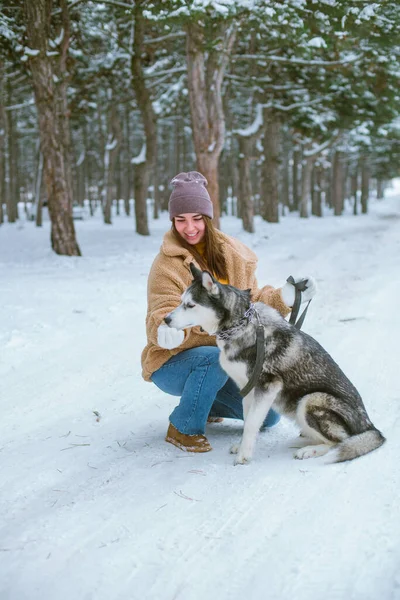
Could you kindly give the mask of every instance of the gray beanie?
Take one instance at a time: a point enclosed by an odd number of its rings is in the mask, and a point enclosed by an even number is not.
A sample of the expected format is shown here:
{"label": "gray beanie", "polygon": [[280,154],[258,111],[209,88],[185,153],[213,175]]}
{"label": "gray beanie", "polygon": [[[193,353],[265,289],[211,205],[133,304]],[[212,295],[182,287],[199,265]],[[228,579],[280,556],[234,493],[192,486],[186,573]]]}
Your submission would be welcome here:
{"label": "gray beanie", "polygon": [[173,188],[169,201],[169,215],[171,220],[178,215],[188,213],[196,213],[213,218],[213,205],[206,187],[208,183],[206,178],[200,172],[192,171],[187,173],[183,172],[175,176],[171,181]]}

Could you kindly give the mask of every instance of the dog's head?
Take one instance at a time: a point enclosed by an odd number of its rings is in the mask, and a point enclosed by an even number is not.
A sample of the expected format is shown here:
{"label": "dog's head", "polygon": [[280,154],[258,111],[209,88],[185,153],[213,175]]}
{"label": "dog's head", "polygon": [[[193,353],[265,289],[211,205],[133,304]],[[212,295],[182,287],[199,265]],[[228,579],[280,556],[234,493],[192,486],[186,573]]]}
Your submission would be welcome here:
{"label": "dog's head", "polygon": [[192,262],[190,269],[193,276],[193,281],[183,294],[181,298],[181,304],[164,318],[165,322],[168,326],[181,330],[190,327],[199,326],[207,332],[212,335],[222,328],[224,323],[228,320],[231,310],[235,304],[233,297],[239,296],[248,304],[250,300],[250,290],[241,291],[231,286],[219,283],[209,272],[198,270]]}

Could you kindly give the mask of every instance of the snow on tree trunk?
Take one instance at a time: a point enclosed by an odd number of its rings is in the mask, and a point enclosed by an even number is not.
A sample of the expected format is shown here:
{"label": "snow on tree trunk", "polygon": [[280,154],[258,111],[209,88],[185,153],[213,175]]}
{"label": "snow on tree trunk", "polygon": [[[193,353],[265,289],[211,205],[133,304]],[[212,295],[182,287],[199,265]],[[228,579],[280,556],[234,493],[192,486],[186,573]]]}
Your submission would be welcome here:
{"label": "snow on tree trunk", "polygon": [[220,212],[218,174],[219,158],[224,145],[225,133],[225,121],[221,90],[224,74],[236,35],[236,24],[221,24],[218,41],[210,48],[205,48],[205,36],[204,27],[200,24],[192,22],[187,25],[186,30],[187,37],[186,54],[188,77],[188,83],[193,139],[197,162],[197,169],[208,179],[208,190],[214,206],[214,224],[219,227]]}
{"label": "snow on tree trunk", "polygon": [[68,157],[62,145],[62,136],[68,126],[66,122],[68,115],[63,112],[59,112],[60,103],[57,97],[59,91],[55,82],[55,73],[52,66],[52,58],[48,56],[49,18],[47,0],[24,0],[24,11],[26,23],[27,38],[30,48],[40,51],[29,58],[38,117],[41,145],[41,150],[43,154],[44,170],[50,218],[52,226],[51,231],[51,242],[53,250],[58,254],[62,255],[77,256],[81,254],[76,239],[72,215],[72,193],[70,183]]}

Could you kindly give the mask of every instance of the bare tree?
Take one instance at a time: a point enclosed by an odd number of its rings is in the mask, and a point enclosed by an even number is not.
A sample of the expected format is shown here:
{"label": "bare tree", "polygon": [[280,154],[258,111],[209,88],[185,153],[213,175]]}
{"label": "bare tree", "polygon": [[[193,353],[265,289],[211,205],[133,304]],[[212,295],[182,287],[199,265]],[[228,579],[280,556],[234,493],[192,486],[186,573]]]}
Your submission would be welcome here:
{"label": "bare tree", "polygon": [[220,23],[215,43],[206,52],[205,41],[205,27],[198,23],[190,22],[186,28],[187,36],[186,57],[187,61],[189,96],[191,114],[193,138],[198,170],[208,179],[208,188],[214,207],[214,223],[219,226],[220,212],[218,175],[218,165],[225,138],[225,121],[221,91],[223,79],[230,54],[236,37],[237,26],[234,22],[228,25]]}
{"label": "bare tree", "polygon": [[344,205],[343,192],[343,180],[344,176],[343,161],[343,154],[339,151],[334,152],[333,165],[332,188],[332,199],[334,210],[334,215],[339,216],[342,214]]}
{"label": "bare tree", "polygon": [[143,157],[135,162],[134,192],[135,204],[136,232],[142,235],[149,235],[147,212],[147,196],[151,172],[156,162],[157,148],[157,130],[156,115],[153,108],[150,92],[145,82],[143,62],[144,46],[145,20],[143,16],[143,11],[146,4],[146,0],[137,0],[134,4],[133,16],[134,20],[134,32],[133,49],[131,62],[132,84],[143,122],[145,137],[145,153]]}
{"label": "bare tree", "polygon": [[[104,183],[102,203],[104,219],[105,224],[112,224],[111,209],[114,193],[115,167],[116,166],[117,150],[121,143],[122,135],[121,128],[116,103],[112,99],[112,90],[109,90],[110,107],[109,110],[107,128],[107,136],[104,153],[104,175],[103,179]],[[119,202],[119,198],[117,198],[117,203]]]}
{"label": "bare tree", "polygon": [[254,231],[254,206],[252,185],[250,169],[252,156],[254,153],[254,149],[257,139],[260,137],[263,130],[263,109],[261,103],[256,106],[256,114],[255,119],[251,125],[245,129],[234,130],[238,142],[239,148],[238,171],[238,198],[239,216],[242,218],[244,230],[253,233]]}
{"label": "bare tree", "polygon": [[72,200],[70,158],[62,142],[68,146],[69,140],[64,137],[69,129],[68,116],[66,112],[66,86],[56,83],[57,78],[64,76],[65,63],[64,58],[69,42],[67,25],[68,13],[67,0],[60,0],[63,19],[63,36],[60,63],[56,69],[53,65],[53,57],[49,56],[48,45],[52,15],[52,0],[24,0],[24,10],[27,39],[31,52],[29,63],[31,71],[39,124],[40,137],[49,210],[52,225],[51,234],[52,249],[60,255],[81,255],[76,239],[72,215]]}
{"label": "bare tree", "polygon": [[[0,94],[0,225],[4,222],[3,205],[5,198],[5,170],[6,150],[5,121],[4,98],[3,94]],[[0,64],[0,89],[4,90],[4,71],[3,64]]]}
{"label": "bare tree", "polygon": [[312,215],[320,217],[322,216],[322,173],[323,169],[321,164],[316,164],[313,169],[312,186]]}
{"label": "bare tree", "polygon": [[370,174],[369,165],[367,159],[364,154],[361,159],[361,208],[362,214],[366,214],[368,211],[369,188],[370,182]]}
{"label": "bare tree", "polygon": [[264,107],[264,139],[263,143],[264,155],[264,161],[262,165],[262,187],[261,191],[262,203],[262,216],[266,221],[275,223],[279,222],[279,198],[278,187],[279,177],[280,141],[279,137],[280,133],[280,123],[276,116],[270,109]]}

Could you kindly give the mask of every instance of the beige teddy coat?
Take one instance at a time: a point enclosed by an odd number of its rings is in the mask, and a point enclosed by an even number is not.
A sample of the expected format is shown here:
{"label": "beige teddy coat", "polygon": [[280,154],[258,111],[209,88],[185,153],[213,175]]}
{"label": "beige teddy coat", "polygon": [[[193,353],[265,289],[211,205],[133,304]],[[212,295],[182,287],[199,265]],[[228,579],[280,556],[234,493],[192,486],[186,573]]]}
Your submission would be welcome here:
{"label": "beige teddy coat", "polygon": [[[189,266],[192,261],[197,265],[192,255],[176,241],[172,231],[168,231],[165,235],[159,252],[152,265],[148,280],[148,306],[146,320],[147,344],[142,353],[142,374],[145,381],[150,381],[152,373],[159,369],[169,358],[187,349],[200,346],[216,346],[215,336],[210,336],[196,327],[185,330],[185,336],[181,345],[173,350],[163,349],[157,345],[157,330],[166,315],[180,304],[182,294],[193,280]],[[261,301],[275,308],[285,317],[291,310],[283,301],[279,290],[269,286],[265,286],[259,289],[255,275],[257,260],[256,254],[240,241],[221,232],[218,233],[226,263],[229,283],[240,289],[251,289],[253,302]]]}

